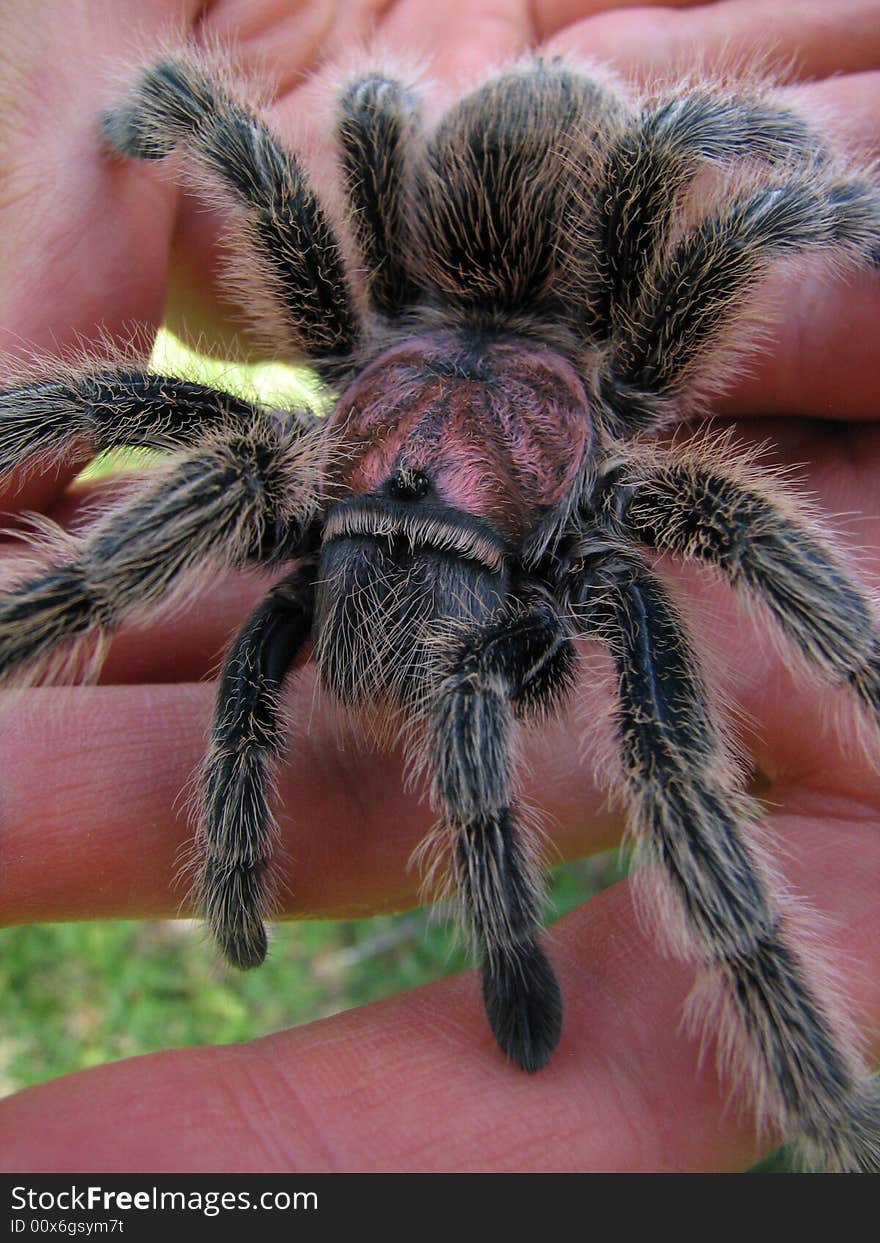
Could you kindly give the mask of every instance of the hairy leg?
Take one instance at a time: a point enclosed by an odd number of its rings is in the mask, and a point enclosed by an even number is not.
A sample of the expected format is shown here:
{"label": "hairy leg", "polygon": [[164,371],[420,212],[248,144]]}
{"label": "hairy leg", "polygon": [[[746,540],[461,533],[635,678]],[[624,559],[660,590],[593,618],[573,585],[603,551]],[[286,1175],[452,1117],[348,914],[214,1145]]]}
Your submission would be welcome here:
{"label": "hairy leg", "polygon": [[241,208],[240,246],[248,253],[257,272],[249,273],[248,287],[259,286],[261,295],[275,304],[270,310],[253,307],[256,320],[278,321],[278,335],[286,334],[288,346],[330,369],[341,366],[356,344],[357,328],[339,245],[328,219],[295,156],[285,151],[263,122],[193,56],[183,55],[163,61],[144,71],[126,99],[104,117],[103,130],[107,143],[122,155],[143,159],[162,159],[181,143],[209,183],[218,185]]}
{"label": "hairy leg", "polygon": [[316,447],[297,421],[264,416],[243,431],[238,428],[204,437],[197,448],[172,458],[162,470],[135,486],[127,497],[78,536],[47,536],[46,564],[0,592],[0,679],[8,678],[51,655],[59,647],[92,631],[112,631],[129,617],[146,615],[200,567],[282,562],[297,556],[315,509]]}
{"label": "hairy leg", "polygon": [[644,109],[628,125],[598,162],[592,152],[577,166],[585,200],[595,209],[582,212],[582,221],[572,221],[574,237],[587,230],[592,239],[590,268],[579,274],[588,330],[593,338],[605,338],[620,330],[639,298],[648,269],[659,260],[683,189],[704,164],[725,164],[746,160],[779,163],[790,162],[795,153],[814,162],[822,161],[821,138],[801,117],[756,98],[729,96],[697,87]]}
{"label": "hairy leg", "polygon": [[64,378],[34,380],[0,391],[0,477],[35,458],[55,464],[85,446],[94,454],[121,447],[139,447],[171,450],[192,445],[213,429],[239,424],[243,430],[258,415],[255,406],[230,394],[190,381],[131,369],[104,370],[73,372]]}
{"label": "hairy leg", "polygon": [[606,483],[601,517],[617,535],[642,542],[661,551],[708,563],[720,569],[734,586],[748,591],[769,610],[778,625],[808,663],[830,683],[850,686],[876,718],[880,720],[880,639],[870,599],[799,504],[770,478],[762,482],[760,475],[685,454],[642,464],[633,461],[618,468]]}
{"label": "hairy leg", "polygon": [[687,390],[720,385],[729,362],[721,345],[721,336],[740,307],[776,261],[797,256],[823,255],[839,264],[865,267],[880,264],[880,189],[863,179],[824,179],[815,169],[811,175],[792,176],[730,198],[680,239],[647,273],[646,282],[602,363],[600,391],[624,435],[673,413]]}
{"label": "hairy leg", "polygon": [[748,841],[758,810],[741,793],[734,769],[709,710],[699,670],[680,619],[657,578],[630,552],[607,547],[592,553],[590,538],[573,551],[567,589],[573,615],[584,633],[602,638],[612,648],[618,673],[618,728],[632,831],[659,870],[682,921],[673,945],[702,964],[703,981],[721,996],[720,1048],[730,1043],[738,1070],[756,1088],[758,1109],[788,1132],[800,1134],[827,1169],[880,1170],[880,1094],[860,1059],[832,1021],[789,942],[784,919],[771,893],[771,883]]}
{"label": "hairy leg", "polygon": [[512,748],[515,711],[532,711],[551,702],[568,684],[572,658],[567,629],[552,604],[541,600],[515,619],[487,627],[468,641],[439,687],[430,722],[435,795],[452,836],[452,872],[465,914],[483,954],[482,978],[484,999],[489,1022],[501,1048],[520,1068],[533,1072],[545,1064],[558,1041],[561,1028],[561,998],[553,970],[537,943],[542,901],[541,869],[523,829],[513,793]]}
{"label": "hairy leg", "polygon": [[267,943],[263,921],[269,913],[271,889],[267,874],[275,830],[267,795],[272,763],[278,758],[282,743],[278,699],[284,678],[309,636],[313,616],[315,563],[307,559],[273,589],[252,614],[230,648],[218,685],[212,739],[202,772],[199,844],[202,861],[199,883],[200,904],[223,954],[241,969],[258,965],[265,957]]}
{"label": "hairy leg", "polygon": [[378,74],[371,74],[353,81],[340,98],[337,132],[348,195],[353,212],[355,232],[366,268],[366,280],[372,306],[383,315],[394,318],[418,301],[420,291],[412,269],[412,239],[409,221],[412,151],[418,135],[419,105],[414,92],[395,80]]}

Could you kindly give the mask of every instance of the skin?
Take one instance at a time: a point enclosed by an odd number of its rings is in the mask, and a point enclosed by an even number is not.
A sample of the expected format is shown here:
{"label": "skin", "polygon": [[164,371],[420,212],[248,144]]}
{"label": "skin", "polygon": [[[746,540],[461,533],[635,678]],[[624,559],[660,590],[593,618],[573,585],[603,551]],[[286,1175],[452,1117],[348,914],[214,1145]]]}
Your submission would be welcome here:
{"label": "skin", "polygon": [[[568,1005],[563,1040],[548,1069],[531,1079],[505,1065],[486,1027],[473,973],[245,1046],[174,1051],[116,1063],[19,1093],[0,1104],[6,1170],[742,1170],[777,1138],[756,1139],[753,1118],[728,1104],[729,1088],[681,1027],[681,1007],[693,981],[692,969],[662,955],[637,920],[627,882],[555,925],[547,939]],[[213,288],[216,222],[152,172],[103,159],[95,140],[95,119],[117,90],[102,69],[131,56],[133,27],[142,52],[175,23],[200,38],[236,36],[244,65],[262,65],[279,85],[273,114],[279,133],[290,135],[309,97],[301,77],[378,33],[383,46],[428,58],[439,99],[493,63],[534,46],[608,59],[638,78],[697,57],[709,68],[724,54],[740,61],[772,41],[775,60],[790,67],[785,91],[869,155],[880,155],[880,3],[828,5],[792,0],[644,6],[505,0],[437,5],[431,1],[275,4],[241,0],[213,3],[47,0],[39,23],[15,0],[0,0],[0,108],[9,118],[0,137],[0,355],[29,347],[53,353],[98,332],[123,339],[132,323],[158,324],[167,292],[171,322],[185,320],[222,346],[230,335],[229,309]],[[5,922],[175,915],[182,897],[173,877],[190,830],[179,798],[203,752],[213,700],[207,677],[229,637],[265,585],[244,575],[213,580],[186,614],[119,635],[98,686],[4,693],[0,730],[3,757],[1,911]],[[762,625],[705,576],[671,566],[670,579],[715,667],[767,808],[767,843],[790,887],[824,917],[821,932],[839,992],[875,1054],[880,1030],[880,790],[875,739],[860,747],[856,720],[840,696],[795,675]],[[793,464],[823,510],[848,516],[837,524],[867,584],[880,578],[880,436],[872,419],[880,405],[880,377],[874,360],[880,279],[828,282],[811,273],[779,281],[782,313],[750,375],[735,384],[720,407],[745,443],[770,439],[767,461]],[[303,722],[280,777],[281,832],[295,871],[286,876],[289,915],[357,915],[404,908],[416,899],[418,879],[406,862],[430,825],[431,811],[401,789],[399,753],[340,744],[339,722],[306,673],[291,695],[292,719]],[[550,811],[552,837],[566,858],[618,841],[623,826],[591,775],[599,743],[592,722],[609,693],[589,661],[576,709],[527,742],[526,798]],[[90,497],[53,471],[5,488],[3,511],[39,510],[69,524]]]}

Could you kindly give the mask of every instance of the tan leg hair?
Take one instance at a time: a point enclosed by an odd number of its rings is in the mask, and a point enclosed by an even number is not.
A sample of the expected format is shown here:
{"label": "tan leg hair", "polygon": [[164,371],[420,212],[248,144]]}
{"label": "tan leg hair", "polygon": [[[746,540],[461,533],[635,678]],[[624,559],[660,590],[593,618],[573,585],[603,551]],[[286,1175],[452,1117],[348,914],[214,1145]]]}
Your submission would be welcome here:
{"label": "tan leg hair", "polygon": [[740,462],[705,445],[695,451],[686,446],[670,454],[647,448],[637,455],[630,449],[605,482],[603,518],[619,538],[635,539],[661,551],[710,564],[720,570],[735,588],[742,589],[768,610],[784,636],[813,671],[832,684],[850,687],[876,723],[880,723],[880,639],[872,600],[808,506],[771,475],[754,470],[748,460]]}
{"label": "tan leg hair", "polygon": [[585,545],[583,562],[573,568],[570,586],[573,615],[585,632],[602,638],[611,646],[618,672],[618,728],[631,833],[649,859],[657,865],[677,914],[673,948],[702,964],[703,977],[721,997],[726,1026],[722,1039],[735,1048],[734,1062],[756,1095],[759,1114],[777,1123],[784,1132],[801,1134],[827,1169],[880,1171],[880,1097],[860,1057],[836,1025],[789,943],[782,912],[772,894],[772,881],[749,841],[759,811],[741,792],[736,771],[710,715],[699,669],[680,618],[657,578],[625,547],[591,553]]}
{"label": "tan leg hair", "polygon": [[[168,600],[200,567],[290,559],[296,552],[316,504],[317,443],[296,425],[264,416],[244,434],[239,428],[205,437],[198,449],[172,457],[161,471],[133,488],[128,498],[95,522],[82,536],[64,539],[65,554],[7,588],[0,598],[0,679],[27,676],[58,648],[91,632],[113,630],[128,618],[140,618]],[[52,538],[36,551],[52,554]]]}
{"label": "tan leg hair", "polygon": [[179,145],[184,147],[189,160],[183,171],[196,190],[223,209],[232,206],[238,235],[235,239],[233,267],[250,269],[240,282],[241,290],[254,292],[253,317],[285,350],[288,358],[306,357],[332,374],[337,366],[344,367],[355,346],[359,333],[340,243],[296,156],[285,150],[233,81],[216,78],[213,65],[192,51],[182,51],[144,70],[128,97],[103,117],[104,140],[118,153],[138,159],[163,159]]}

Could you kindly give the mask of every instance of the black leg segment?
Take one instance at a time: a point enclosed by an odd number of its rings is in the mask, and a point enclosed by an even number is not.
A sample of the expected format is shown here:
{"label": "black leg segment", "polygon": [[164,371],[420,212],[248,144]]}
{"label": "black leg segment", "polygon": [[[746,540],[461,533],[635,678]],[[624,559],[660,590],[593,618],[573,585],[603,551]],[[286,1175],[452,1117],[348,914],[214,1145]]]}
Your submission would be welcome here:
{"label": "black leg segment", "polygon": [[275,829],[268,801],[270,770],[282,747],[278,699],[286,675],[309,637],[313,617],[315,564],[306,560],[289,576],[276,585],[251,616],[230,649],[218,685],[212,742],[202,770],[199,845],[203,857],[199,888],[200,900],[213,933],[226,959],[241,969],[261,964],[267,950],[264,920],[271,911],[271,886],[268,873]]}
{"label": "black leg segment", "polygon": [[693,364],[716,344],[718,334],[743,299],[776,260],[804,253],[829,255],[858,264],[875,263],[880,252],[880,191],[864,182],[841,182],[824,185],[817,173],[815,185],[810,179],[784,181],[736,197],[703,220],[654,266],[614,345],[605,386],[605,396],[614,408],[616,384],[662,394],[676,393]]}
{"label": "black leg segment", "polygon": [[738,1050],[738,1061],[750,1063],[749,1080],[785,1128],[799,1133],[843,1170],[877,1169],[879,1157],[870,1137],[877,1127],[878,1093],[858,1055],[837,1031],[787,940],[783,919],[770,892],[769,884],[748,843],[748,828],[758,811],[741,793],[733,767],[711,719],[700,674],[677,612],[656,577],[632,554],[611,549],[591,554],[572,563],[567,586],[573,615],[585,633],[605,639],[615,656],[618,678],[618,731],[630,809],[631,830],[660,869],[683,915],[686,953],[695,957],[718,990],[731,1028],[726,1034]]}
{"label": "black leg segment", "polygon": [[675,555],[700,560],[721,570],[734,587],[749,591],[768,611],[801,655],[829,682],[850,686],[869,710],[880,718],[880,642],[871,599],[805,517],[799,514],[797,503],[776,485],[762,489],[737,477],[735,469],[687,458],[650,465],[624,465],[608,480],[604,497],[604,517],[616,534]]}
{"label": "black leg segment", "polygon": [[96,454],[113,448],[131,447],[172,450],[194,444],[207,432],[219,428],[244,427],[255,421],[256,407],[227,393],[191,381],[135,370],[99,371],[71,375],[68,379],[35,381],[0,391],[0,477],[36,456],[56,461],[75,448],[86,445]]}
{"label": "black leg segment", "polygon": [[594,335],[601,337],[609,335],[626,320],[641,292],[648,268],[657,261],[678,206],[679,194],[703,164],[723,164],[750,159],[771,163],[790,162],[794,153],[818,159],[820,151],[819,136],[797,114],[756,101],[695,89],[643,110],[611,146],[596,172],[592,165],[583,169],[583,176],[596,205],[596,230],[601,251],[591,285],[585,292],[585,303],[592,313]]}
{"label": "black leg segment", "polygon": [[511,621],[490,626],[467,642],[440,686],[431,721],[436,798],[453,833],[452,868],[464,912],[483,952],[482,983],[487,1015],[500,1047],[522,1069],[533,1072],[545,1065],[560,1036],[562,1011],[561,996],[552,968],[538,944],[542,899],[540,864],[522,826],[514,798],[511,750],[516,707],[535,711],[563,693],[571,681],[572,653],[566,626],[549,601],[540,601]]}
{"label": "black leg segment", "polygon": [[348,196],[353,209],[355,231],[366,268],[366,276],[372,304],[383,315],[394,318],[419,301],[420,290],[410,268],[413,243],[409,221],[412,149],[418,130],[418,104],[413,92],[396,80],[373,73],[350,84],[340,99],[338,137]]}
{"label": "black leg segment", "polygon": [[195,58],[184,56],[164,61],[144,71],[128,99],[104,116],[104,139],[119,153],[138,159],[162,159],[180,143],[185,144],[191,157],[234,193],[246,215],[242,245],[250,245],[267,282],[289,327],[292,340],[318,362],[343,358],[351,353],[357,337],[355,315],[345,276],[340,248],[327,217],[295,156],[282,148],[265,124],[223,87],[211,79]]}
{"label": "black leg segment", "polygon": [[149,615],[199,567],[283,563],[298,556],[307,538],[316,503],[313,442],[296,427],[261,419],[242,433],[205,438],[198,448],[182,454],[132,488],[126,500],[109,510],[77,539],[65,539],[61,552],[49,541],[46,565],[0,593],[0,681],[13,677],[89,631],[113,631],[129,618]]}

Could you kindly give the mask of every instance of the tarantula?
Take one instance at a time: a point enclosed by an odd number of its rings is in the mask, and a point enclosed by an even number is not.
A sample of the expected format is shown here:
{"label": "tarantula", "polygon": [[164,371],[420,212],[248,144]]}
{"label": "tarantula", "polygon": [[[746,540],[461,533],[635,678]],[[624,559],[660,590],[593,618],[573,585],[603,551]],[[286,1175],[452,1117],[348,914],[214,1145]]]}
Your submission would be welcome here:
{"label": "tarantula", "polygon": [[230,647],[219,682],[211,745],[201,774],[199,842],[201,907],[225,956],[242,969],[262,962],[272,906],[270,776],[282,748],[279,695],[287,673],[312,650],[324,687],[345,706],[379,705],[411,724],[441,822],[453,884],[481,951],[484,1005],[501,1050],[527,1072],[544,1066],[561,1035],[561,992],[540,943],[541,871],[516,793],[514,749],[519,723],[555,710],[573,689],[578,635],[607,644],[616,669],[616,737],[630,829],[660,873],[680,925],[672,940],[712,984],[760,1106],[830,1169],[880,1170],[880,1093],[859,1056],[835,1026],[790,937],[769,877],[749,838],[760,811],[748,797],[679,611],[647,558],[656,550],[707,563],[761,602],[794,650],[827,682],[845,685],[875,723],[880,713],[880,639],[869,598],[799,503],[758,471],[698,445],[663,448],[654,434],[719,387],[732,368],[731,325],[774,264],[802,254],[862,268],[880,263],[880,193],[870,175],[835,157],[818,128],[776,102],[770,87],[697,83],[639,96],[605,72],[533,58],[496,73],[426,127],[417,90],[382,71],[350,76],[336,99],[339,200],[315,192],[298,156],[284,149],[228,76],[186,49],[143,69],[125,99],[103,117],[103,141],[119,156],[155,162],[181,149],[180,174],[229,209],[231,257],[247,304],[287,359],[310,363],[336,396],[330,415],[271,408],[127,363],[28,378],[0,398],[0,468],[62,456],[87,440],[97,451],[135,445],[175,451],[166,464],[67,546],[0,596],[0,670],[8,677],[47,660],[58,648],[155,607],[200,564],[293,566],[276,581]]}

